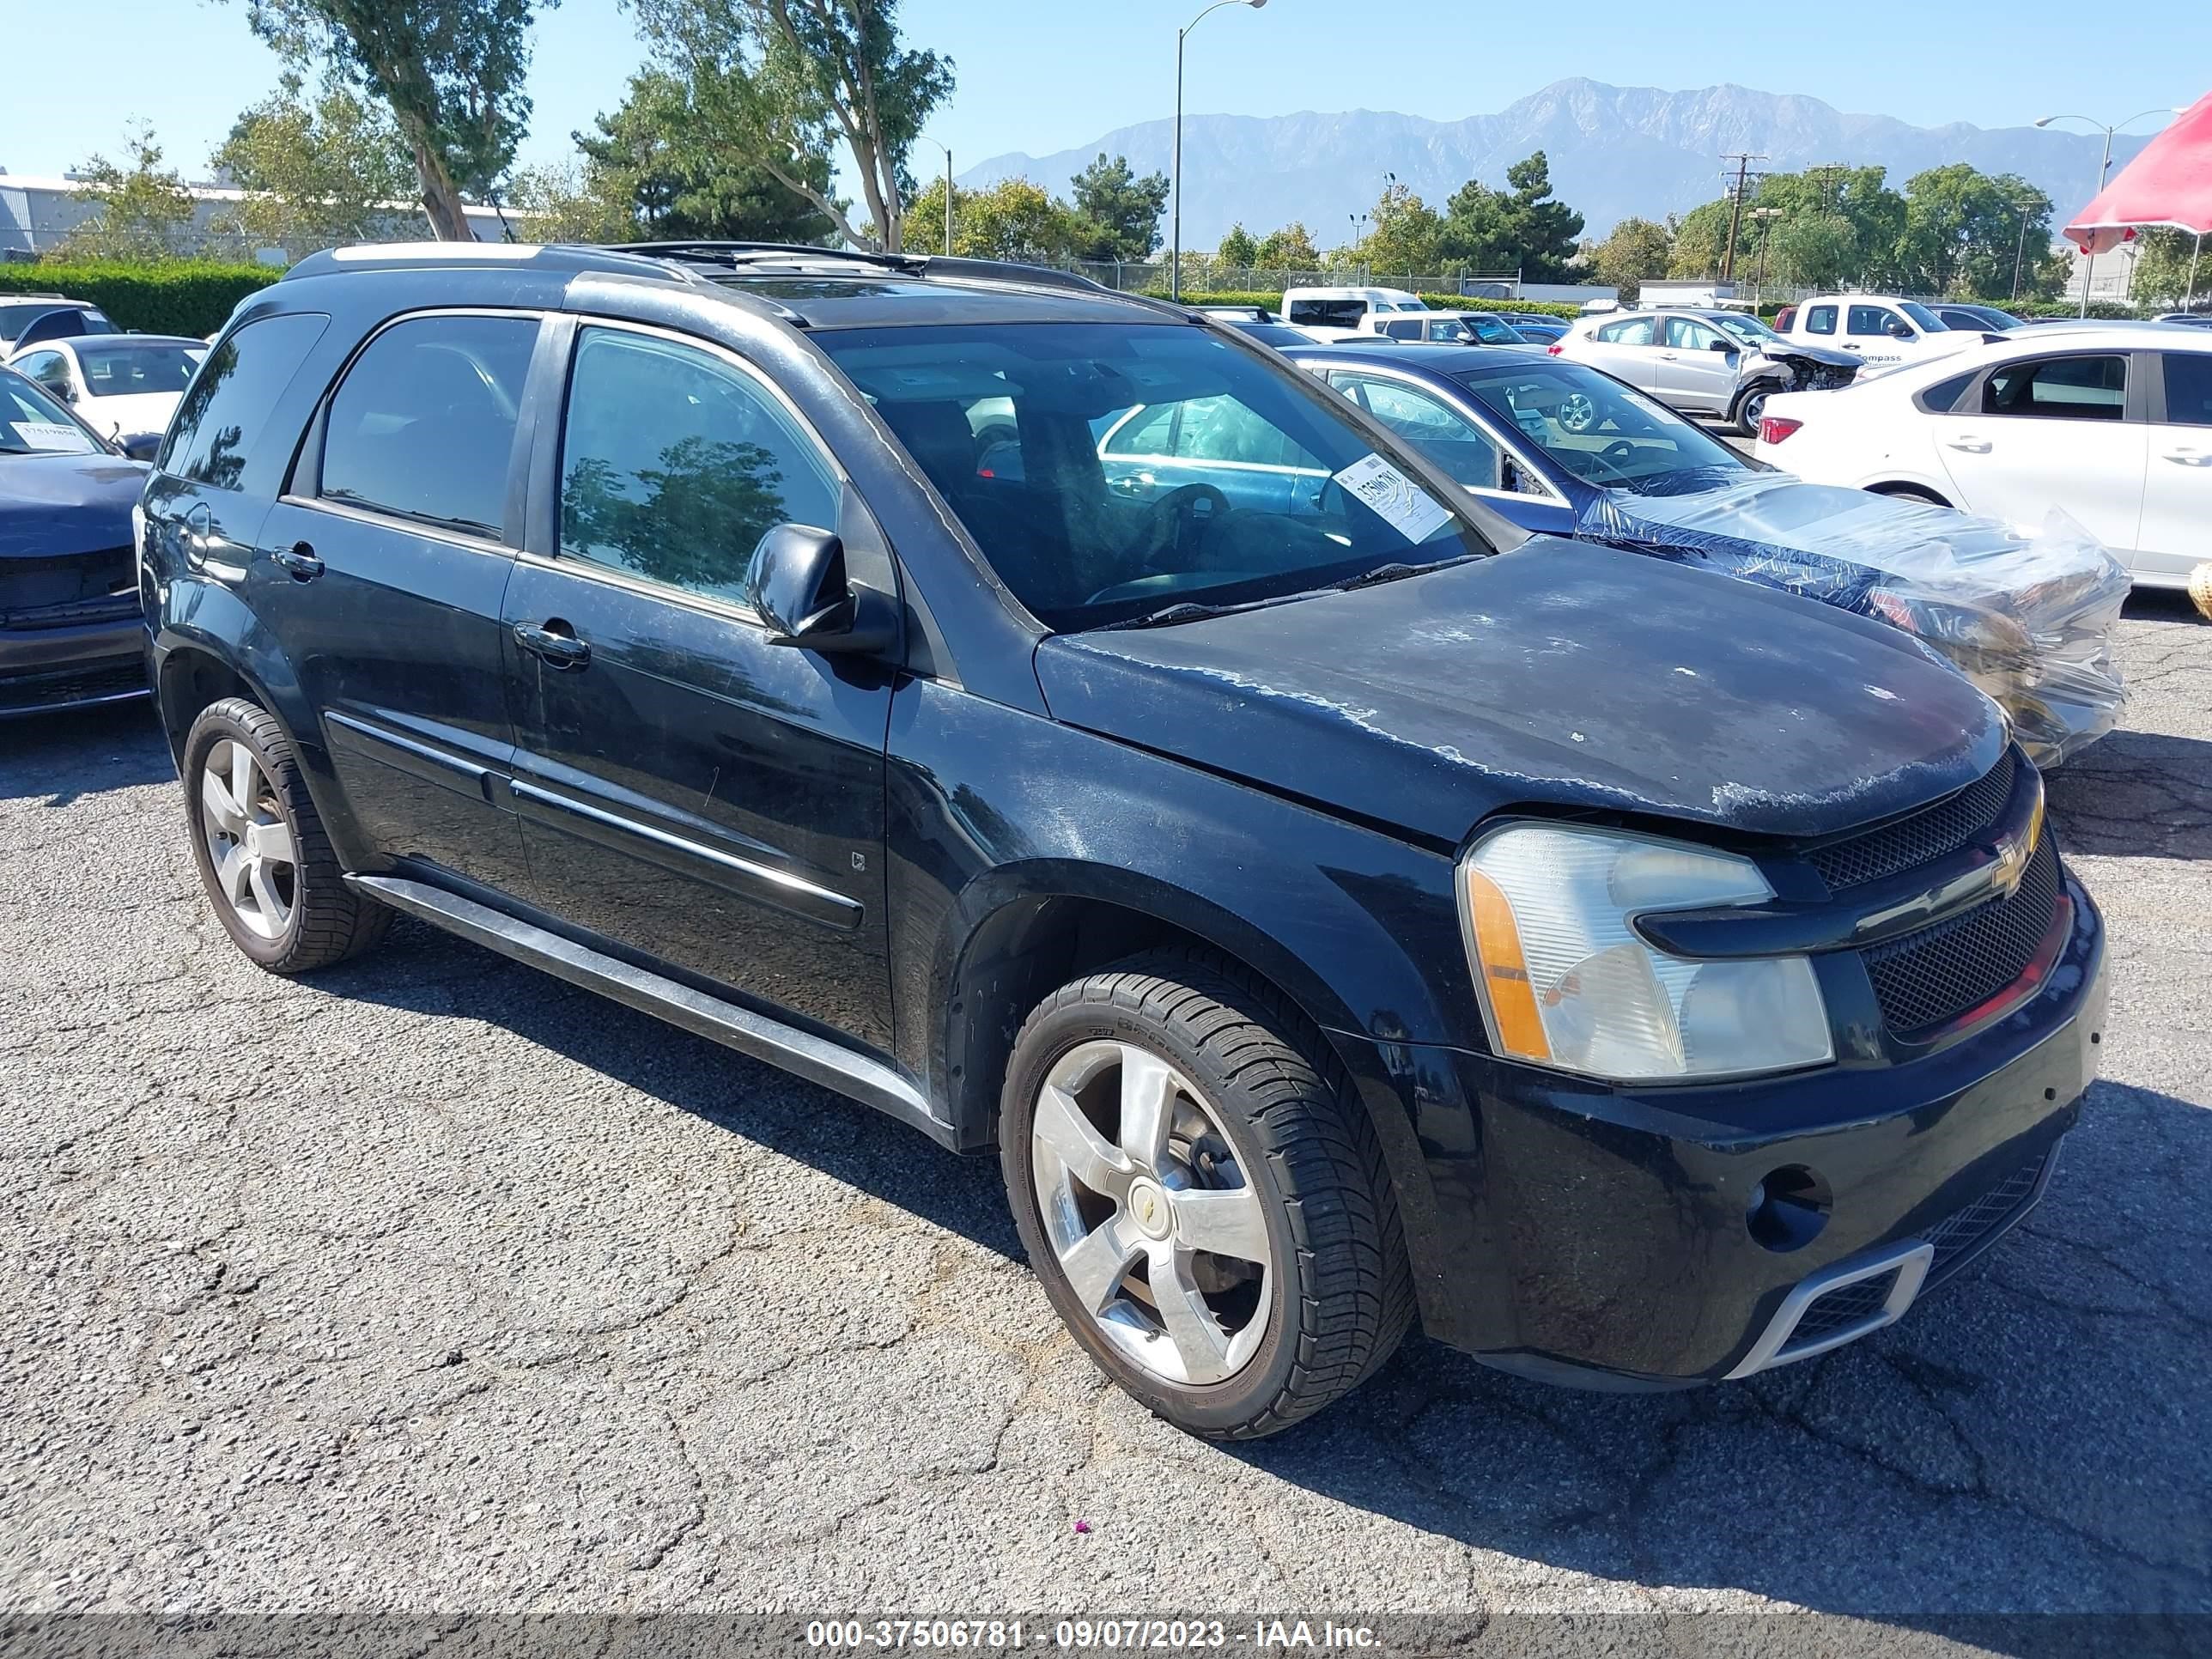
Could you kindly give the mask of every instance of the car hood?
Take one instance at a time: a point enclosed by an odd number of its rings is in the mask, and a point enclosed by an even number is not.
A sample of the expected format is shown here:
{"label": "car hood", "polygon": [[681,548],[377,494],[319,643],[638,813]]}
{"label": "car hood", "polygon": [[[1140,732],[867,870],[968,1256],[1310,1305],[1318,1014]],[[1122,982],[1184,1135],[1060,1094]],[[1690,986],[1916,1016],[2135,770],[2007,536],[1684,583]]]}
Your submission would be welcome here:
{"label": "car hood", "polygon": [[1797,357],[1827,367],[1863,367],[1863,360],[1854,354],[1835,348],[1816,345],[1786,337],[1781,340],[1766,343],[1760,349],[1767,356],[1778,358]]}
{"label": "car hood", "polygon": [[1522,804],[1610,808],[1769,835],[1824,835],[1917,806],[1965,785],[1995,764],[2007,736],[1996,706],[1902,634],[1848,614],[1611,548],[1539,537],[1510,551],[1414,577],[1169,627],[1052,636],[1037,653],[1039,682],[1054,718],[1443,843],[1455,843],[1487,813]]}
{"label": "car hood", "polygon": [[105,435],[123,437],[165,431],[182,394],[172,392],[132,394],[86,399],[77,409],[78,415],[89,425]]}
{"label": "car hood", "polygon": [[0,455],[0,558],[59,556],[130,545],[131,538],[130,511],[137,501],[149,469],[145,465],[108,453]]}

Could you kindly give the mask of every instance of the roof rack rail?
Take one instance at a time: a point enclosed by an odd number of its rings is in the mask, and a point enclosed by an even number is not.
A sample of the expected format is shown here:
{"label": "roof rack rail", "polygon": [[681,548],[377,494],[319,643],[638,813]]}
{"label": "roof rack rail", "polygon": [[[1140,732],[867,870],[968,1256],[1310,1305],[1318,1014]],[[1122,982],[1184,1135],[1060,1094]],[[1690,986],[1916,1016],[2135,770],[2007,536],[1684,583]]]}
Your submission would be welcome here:
{"label": "roof rack rail", "polygon": [[1115,292],[1082,274],[1018,262],[886,252],[872,249],[732,240],[696,240],[609,245],[609,251],[684,263],[736,267],[788,260],[811,260],[867,265],[904,274],[1008,282],[1095,292]]}
{"label": "roof rack rail", "polygon": [[433,267],[523,268],[544,270],[588,270],[699,280],[681,265],[617,248],[580,244],[535,244],[447,241],[354,245],[313,252],[287,269],[282,280],[325,275],[344,270],[383,270]]}

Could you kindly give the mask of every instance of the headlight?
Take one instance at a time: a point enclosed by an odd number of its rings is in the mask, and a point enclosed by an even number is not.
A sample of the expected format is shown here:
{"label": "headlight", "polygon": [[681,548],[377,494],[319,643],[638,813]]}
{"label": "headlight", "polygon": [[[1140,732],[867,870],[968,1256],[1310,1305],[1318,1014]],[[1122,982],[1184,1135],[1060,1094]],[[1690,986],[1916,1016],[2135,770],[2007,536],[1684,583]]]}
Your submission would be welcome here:
{"label": "headlight", "polygon": [[1866,602],[1871,613],[1936,647],[1982,690],[1994,696],[2004,696],[2018,684],[2033,684],[2039,664],[2036,646],[2026,629],[2011,617],[1980,606],[1927,599],[1885,586],[1870,589]]}
{"label": "headlight", "polygon": [[1830,1027],[1810,960],[1803,957],[1699,962],[1668,956],[1642,940],[1631,924],[1642,913],[1754,903],[1774,896],[1771,886],[1749,860],[1687,845],[1594,829],[1519,823],[1482,837],[1462,860],[1460,872],[1463,924],[1492,1040],[1500,1054],[1613,1080],[1640,1081],[1720,1078],[1820,1064],[1834,1058]]}

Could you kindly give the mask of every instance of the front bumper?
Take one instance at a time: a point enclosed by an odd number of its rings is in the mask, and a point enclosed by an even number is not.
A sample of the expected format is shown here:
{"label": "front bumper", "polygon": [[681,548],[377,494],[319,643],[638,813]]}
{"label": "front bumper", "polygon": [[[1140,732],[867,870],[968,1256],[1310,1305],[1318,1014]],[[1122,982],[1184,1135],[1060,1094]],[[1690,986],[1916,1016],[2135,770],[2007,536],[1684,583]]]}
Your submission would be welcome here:
{"label": "front bumper", "polygon": [[145,696],[149,694],[143,659],[144,626],[136,616],[81,626],[0,630],[0,720],[95,706]]}
{"label": "front bumper", "polygon": [[[1509,1370],[1590,1388],[1669,1388],[1741,1376],[1852,1340],[1900,1316],[1917,1296],[1983,1251],[2032,1206],[2094,1070],[2106,1009],[2101,921],[2087,893],[2068,876],[2074,928],[2038,993],[1984,1028],[1905,1064],[1845,1063],[1796,1076],[1693,1089],[1615,1089],[1460,1049],[1358,1040],[1348,1044],[1355,1075],[1377,1109],[1395,1103],[1412,1118],[1419,1166],[1401,1197],[1425,1327],[1431,1334]],[[1808,1191],[1825,1212],[1816,1231],[1773,1226],[1769,1195]]]}

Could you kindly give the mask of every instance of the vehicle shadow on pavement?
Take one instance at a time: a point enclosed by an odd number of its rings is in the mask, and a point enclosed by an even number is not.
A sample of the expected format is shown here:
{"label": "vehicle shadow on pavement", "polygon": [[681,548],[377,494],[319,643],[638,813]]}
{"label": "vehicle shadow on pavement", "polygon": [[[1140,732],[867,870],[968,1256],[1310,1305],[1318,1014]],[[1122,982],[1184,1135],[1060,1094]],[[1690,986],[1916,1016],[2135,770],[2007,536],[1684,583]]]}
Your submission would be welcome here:
{"label": "vehicle shadow on pavement", "polygon": [[[2201,1171],[2212,1166],[2212,1110],[2157,1091],[2104,1081],[2094,1087],[2045,1203],[1989,1257],[1897,1326],[1844,1351],[1738,1384],[1665,1395],[1580,1394],[1510,1377],[1418,1336],[1353,1399],[1269,1441],[1193,1453],[1229,1458],[1322,1498],[1464,1543],[1509,1578],[1515,1604],[1580,1606],[1593,1594],[1648,1610],[1636,1587],[1734,1589],[1901,1626],[1946,1631],[1945,1617],[2031,1611],[2212,1611],[2212,1208],[2200,1202]],[[1008,1258],[1021,1259],[994,1158],[954,1158],[905,1127],[637,1012],[404,921],[382,952],[313,981],[333,994],[492,1024]],[[2050,1626],[1975,1626],[1971,1639],[2002,1652],[2047,1651]]]}
{"label": "vehicle shadow on pavement", "polygon": [[2048,800],[2066,852],[2094,855],[2203,860],[2212,857],[2212,740],[2125,729],[2112,732],[2046,778]]}
{"label": "vehicle shadow on pavement", "polygon": [[[149,700],[0,721],[0,800],[43,799],[48,806],[64,807],[89,794],[174,780],[175,769]],[[56,781],[65,778],[67,786],[58,788]]]}

